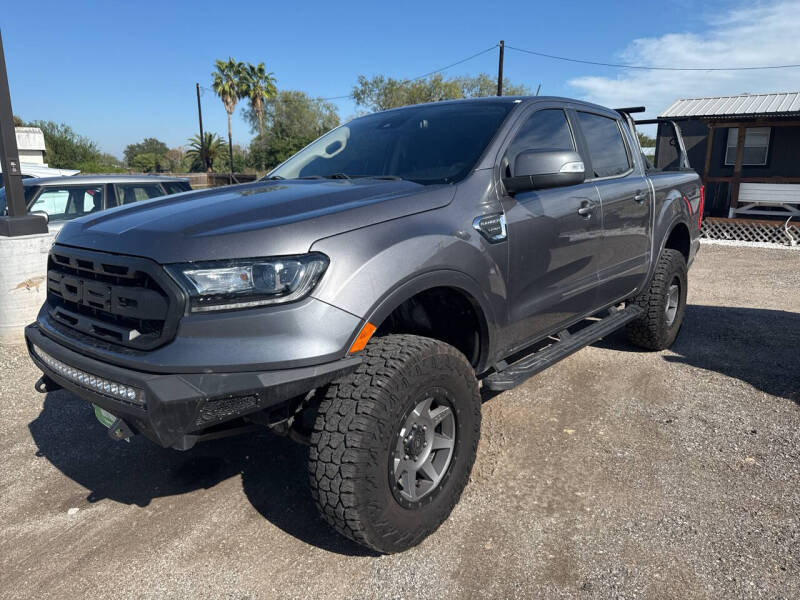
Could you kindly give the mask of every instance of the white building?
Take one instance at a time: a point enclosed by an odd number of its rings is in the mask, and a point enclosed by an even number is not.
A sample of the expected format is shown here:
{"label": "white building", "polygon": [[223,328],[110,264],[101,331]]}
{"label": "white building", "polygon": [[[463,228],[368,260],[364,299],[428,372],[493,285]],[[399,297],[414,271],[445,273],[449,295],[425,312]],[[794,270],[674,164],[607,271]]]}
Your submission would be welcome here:
{"label": "white building", "polygon": [[45,158],[45,139],[42,130],[36,127],[15,127],[16,139],[21,163],[35,164],[46,167]]}
{"label": "white building", "polygon": [[[16,138],[20,160],[20,166],[23,177],[44,177],[64,175],[70,176],[78,173],[78,170],[49,168],[45,161],[46,157],[45,139],[42,130],[36,127],[15,127]],[[2,176],[0,175],[0,187],[2,187]],[[0,166],[0,174],[2,170]]]}

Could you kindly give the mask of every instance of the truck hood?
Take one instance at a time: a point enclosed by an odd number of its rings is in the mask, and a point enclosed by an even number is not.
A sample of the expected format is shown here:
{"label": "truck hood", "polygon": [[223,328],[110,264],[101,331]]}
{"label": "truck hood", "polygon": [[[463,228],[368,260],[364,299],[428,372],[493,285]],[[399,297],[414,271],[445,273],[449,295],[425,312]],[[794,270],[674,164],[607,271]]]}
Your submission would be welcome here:
{"label": "truck hood", "polygon": [[107,210],[94,216],[87,216],[67,223],[58,236],[57,243],[83,248],[146,257],[163,264],[167,263],[298,254],[306,253],[315,241],[351,230],[447,205],[454,197],[455,187],[448,185],[426,186],[407,181],[370,179],[346,180],[295,180],[259,182],[173,195]]}

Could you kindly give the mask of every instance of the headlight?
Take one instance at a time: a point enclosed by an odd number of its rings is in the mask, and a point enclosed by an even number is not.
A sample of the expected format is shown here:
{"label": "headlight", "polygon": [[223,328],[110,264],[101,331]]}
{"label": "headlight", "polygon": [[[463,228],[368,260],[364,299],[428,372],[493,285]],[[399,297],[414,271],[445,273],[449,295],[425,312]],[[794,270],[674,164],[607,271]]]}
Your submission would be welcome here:
{"label": "headlight", "polygon": [[202,312],[246,308],[290,302],[301,299],[310,293],[328,266],[329,260],[324,254],[311,253],[305,255],[283,257],[190,263],[167,265],[167,272],[190,294],[190,312]]}

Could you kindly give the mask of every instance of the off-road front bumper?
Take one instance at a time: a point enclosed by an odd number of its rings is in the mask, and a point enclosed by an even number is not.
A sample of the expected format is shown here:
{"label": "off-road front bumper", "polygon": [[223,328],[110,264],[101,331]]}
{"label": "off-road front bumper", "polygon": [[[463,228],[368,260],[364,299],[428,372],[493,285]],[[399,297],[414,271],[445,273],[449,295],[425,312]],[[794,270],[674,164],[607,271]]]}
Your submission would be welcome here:
{"label": "off-road front bumper", "polygon": [[161,374],[142,372],[109,364],[83,355],[67,348],[44,335],[36,323],[26,327],[25,336],[31,358],[47,377],[55,383],[123,420],[133,432],[143,434],[160,445],[183,450],[190,448],[201,438],[205,430],[247,415],[274,408],[355,369],[360,362],[359,357],[350,357],[321,365],[272,371],[219,373]]}

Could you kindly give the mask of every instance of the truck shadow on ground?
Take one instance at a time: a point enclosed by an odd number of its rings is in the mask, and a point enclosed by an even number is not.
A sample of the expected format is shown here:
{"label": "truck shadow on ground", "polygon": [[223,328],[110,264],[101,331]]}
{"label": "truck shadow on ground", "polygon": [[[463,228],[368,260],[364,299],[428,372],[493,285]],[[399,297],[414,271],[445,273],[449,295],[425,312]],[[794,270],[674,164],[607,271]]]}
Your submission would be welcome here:
{"label": "truck shadow on ground", "polygon": [[[788,399],[800,404],[800,362],[797,350],[800,346],[800,313],[787,311],[754,308],[699,305],[687,305],[683,326],[674,344],[663,358],[668,362],[688,365],[709,371],[714,371],[745,382],[757,389],[774,396]],[[594,346],[619,351],[646,352],[626,342],[624,331],[619,331],[598,342]]]}
{"label": "truck shadow on ground", "polygon": [[307,447],[265,432],[200,443],[187,453],[161,448],[140,436],[133,437],[130,443],[112,441],[86,402],[65,391],[47,393],[41,413],[28,427],[38,448],[37,456],[46,458],[65,475],[90,491],[86,498],[89,504],[107,499],[120,503],[146,506],[155,499],[208,489],[227,479],[240,475],[244,492],[251,504],[265,519],[295,538],[328,551],[348,555],[375,555],[372,552],[337,534],[318,514],[309,490],[306,460]]}
{"label": "truck shadow on ground", "polygon": [[[147,505],[154,499],[207,489],[240,474],[244,492],[255,509],[266,519],[285,532],[307,543],[332,552],[349,555],[373,555],[370,551],[338,535],[318,516],[307,482],[306,448],[289,440],[266,433],[248,435],[202,443],[186,453],[165,449],[137,436],[129,443],[111,441],[87,403],[64,391],[47,394],[41,414],[29,424],[30,433],[38,447],[37,455],[46,458],[65,475],[89,490],[86,500],[91,503],[106,499],[125,504]],[[800,314],[786,311],[747,308],[689,305],[680,335],[663,360],[717,372],[742,380],[764,392],[800,403],[800,368],[796,350],[800,345]],[[625,352],[643,351],[625,342],[624,332],[618,332],[597,343],[596,347]],[[485,393],[484,400],[496,395]]]}

